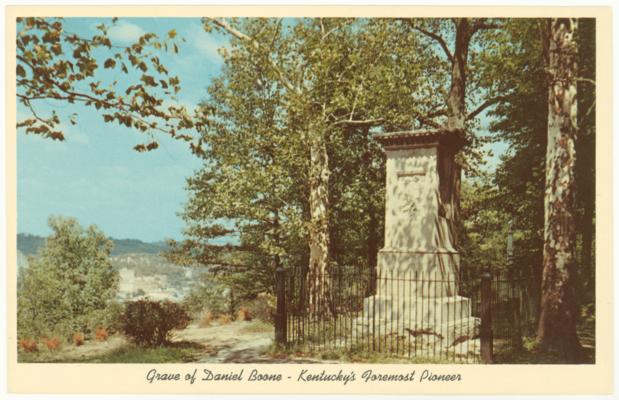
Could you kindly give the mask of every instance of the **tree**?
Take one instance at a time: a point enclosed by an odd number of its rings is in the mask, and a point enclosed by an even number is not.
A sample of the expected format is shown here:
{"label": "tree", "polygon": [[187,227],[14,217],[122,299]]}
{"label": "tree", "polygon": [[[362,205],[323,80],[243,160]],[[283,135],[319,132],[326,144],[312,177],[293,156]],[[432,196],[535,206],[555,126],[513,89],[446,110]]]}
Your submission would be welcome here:
{"label": "tree", "polygon": [[[304,202],[307,184],[307,170],[300,130],[294,129],[284,105],[284,93],[281,84],[269,75],[269,71],[251,61],[251,54],[233,41],[232,51],[224,54],[225,62],[221,76],[213,80],[208,89],[208,97],[201,103],[202,117],[210,121],[200,133],[200,139],[205,145],[204,153],[200,155],[204,162],[203,168],[188,180],[189,199],[182,215],[187,223],[184,242],[176,245],[175,254],[189,254],[192,261],[205,265],[211,265],[211,277],[226,283],[239,298],[250,297],[262,292],[272,292],[274,287],[273,256],[281,257],[286,264],[301,264],[305,247],[305,216],[308,207]],[[253,20],[247,22],[246,29],[262,33],[267,37],[276,31],[277,27],[273,20]],[[234,234],[240,241],[240,246],[218,246],[208,245],[211,239]],[[273,46],[282,46],[281,41],[273,34]]]}
{"label": "tree", "polygon": [[[99,110],[104,121],[134,128],[150,137],[150,142],[136,145],[135,151],[149,151],[159,147],[153,134],[162,133],[189,143],[192,139],[186,130],[198,127],[186,107],[173,105],[165,106],[164,99],[176,100],[174,96],[180,91],[180,79],[170,75],[168,69],[159,61],[158,52],[168,50],[178,52],[175,30],[169,31],[167,37],[162,40],[153,33],[146,33],[130,46],[117,46],[108,37],[109,25],[102,23],[97,26],[98,33],[90,37],[85,37],[66,31],[61,18],[29,18],[17,18],[16,56],[17,98],[31,115],[17,122],[17,128],[22,128],[27,133],[35,134],[55,140],[65,140],[62,117],[53,110],[44,116],[39,107],[40,103],[56,104],[61,103],[78,104]],[[112,71],[114,80],[103,78],[102,69]],[[77,113],[68,116],[68,123],[76,124]],[[106,52],[108,56],[101,66],[97,57]],[[199,151],[199,147],[191,143],[193,151]],[[117,22],[115,17],[111,23]]]}
{"label": "tree", "polygon": [[[419,118],[437,107],[436,97],[431,96],[440,80],[439,71],[430,68],[437,58],[429,49],[418,45],[418,40],[402,22],[385,19],[322,19],[296,19],[293,23],[275,19],[229,21],[221,19],[204,21],[207,27],[214,26],[232,35],[233,50],[230,59],[237,64],[226,72],[229,88],[237,89],[239,84],[231,76],[253,69],[257,72],[250,82],[256,81],[268,87],[276,86],[282,115],[274,132],[284,129],[285,143],[292,144],[297,160],[302,161],[299,178],[289,182],[294,193],[300,194],[299,203],[301,230],[294,235],[308,236],[308,266],[302,273],[307,284],[310,312],[329,312],[330,274],[336,265],[357,264],[370,268],[374,267],[382,230],[384,171],[382,153],[371,137],[372,131],[378,129],[406,129],[418,124]],[[236,94],[236,102],[246,102],[245,108],[237,107],[235,113],[252,113],[256,103],[253,84],[249,91]],[[281,235],[290,225],[286,216],[282,216],[277,228]],[[242,141],[255,154],[264,154],[254,143]],[[244,126],[243,130],[261,132],[259,121],[254,121],[255,128]],[[236,121],[241,117],[227,114],[229,121]],[[242,179],[256,180],[253,172]],[[208,106],[216,109],[221,102],[215,101]],[[289,162],[279,157],[275,164]],[[367,211],[363,218],[359,218],[360,210]],[[243,170],[239,163],[235,171]],[[297,260],[305,257],[301,251]]]}
{"label": "tree", "polygon": [[34,336],[60,334],[68,337],[75,332],[87,333],[99,326],[107,324],[108,310],[116,296],[118,283],[118,274],[113,268],[109,259],[112,243],[97,227],[82,228],[76,220],[70,218],[50,217],[49,224],[53,232],[47,239],[45,245],[20,274],[18,282],[18,336],[30,335]]}
{"label": "tree", "polygon": [[376,107],[371,107],[368,101],[379,76],[374,68],[360,68],[360,66],[379,65],[390,57],[378,41],[368,39],[369,34],[363,32],[366,21],[342,19],[318,19],[297,20],[289,29],[281,28],[282,20],[260,21],[245,21],[241,24],[219,19],[205,21],[207,27],[212,25],[232,35],[248,57],[246,63],[258,64],[268,82],[276,81],[284,92],[283,103],[286,110],[289,136],[297,135],[305,148],[304,155],[296,155],[307,162],[306,168],[309,191],[307,200],[309,216],[308,232],[309,256],[306,282],[308,288],[310,313],[329,312],[328,300],[331,291],[329,287],[330,261],[332,249],[332,180],[334,145],[339,142],[342,134],[364,128],[363,135],[369,141],[368,128],[382,123],[384,119],[375,117]]}
{"label": "tree", "polygon": [[[489,207],[499,209],[513,220],[516,232],[514,271],[533,278],[534,305],[537,309],[540,305],[542,271],[549,259],[544,260],[545,201],[545,191],[556,190],[551,186],[546,187],[546,162],[549,133],[549,88],[554,79],[549,79],[548,44],[549,40],[547,27],[540,36],[540,24],[547,24],[546,20],[510,20],[505,26],[505,35],[496,51],[486,56],[495,60],[485,60],[495,78],[496,90],[513,94],[490,113],[495,118],[490,127],[496,138],[509,143],[509,150],[503,157],[493,176],[499,190]],[[582,304],[592,301],[594,293],[588,282],[594,282],[591,255],[594,221],[593,217],[595,193],[594,181],[595,171],[595,98],[594,71],[595,59],[594,20],[580,19],[575,37],[578,56],[576,80],[578,119],[578,134],[575,138],[574,152],[578,155],[573,166],[572,190],[576,189],[575,200],[572,204],[575,234],[574,239],[580,239],[569,244],[580,267],[572,269],[572,273],[577,275],[579,279],[572,278],[565,290],[578,292],[577,300]],[[548,221],[555,224],[560,220]]]}
{"label": "tree", "polygon": [[578,19],[554,18],[545,22],[544,31],[547,45],[544,49],[549,81],[548,106],[548,138],[546,154],[546,176],[543,267],[541,309],[537,340],[541,349],[555,349],[561,351],[569,360],[577,360],[581,352],[581,348],[576,329],[578,314],[575,292],[576,259],[575,254],[576,240],[575,221],[575,182],[574,173],[576,156],[575,143],[578,126],[577,111],[578,49],[576,39],[578,28]]}
{"label": "tree", "polygon": [[[438,88],[443,97],[443,104],[437,109],[420,119],[422,124],[431,128],[444,129],[468,139],[468,145],[457,155],[454,170],[449,178],[450,182],[447,198],[443,199],[446,212],[445,217],[449,226],[449,242],[457,247],[458,243],[457,231],[462,230],[460,212],[461,173],[463,168],[468,174],[475,175],[482,160],[481,144],[486,141],[473,132],[477,117],[488,108],[505,100],[508,96],[503,93],[496,95],[493,91],[484,67],[475,60],[482,58],[484,53],[497,39],[492,35],[503,26],[501,21],[485,18],[453,18],[451,19],[411,19],[407,20],[412,30],[417,31],[433,44],[433,48],[442,55],[440,67],[444,69],[446,77],[444,86]],[[469,105],[478,105],[471,112],[467,111]]]}
{"label": "tree", "polygon": [[501,40],[496,42],[496,48],[485,55],[484,63],[489,70],[488,75],[495,76],[493,90],[498,93],[513,93],[488,113],[492,118],[489,129],[493,134],[493,140],[508,143],[508,150],[502,157],[494,172],[492,180],[497,187],[497,193],[487,207],[500,211],[504,215],[503,226],[509,220],[513,221],[514,239],[514,260],[510,273],[530,279],[532,298],[530,302],[534,310],[538,310],[542,265],[544,212],[545,158],[547,135],[547,118],[548,86],[539,33],[539,20],[510,20],[505,24]]}
{"label": "tree", "polygon": [[578,134],[576,140],[576,152],[578,156],[576,160],[575,171],[576,189],[576,201],[579,211],[578,216],[577,231],[581,239],[580,264],[578,279],[580,283],[578,288],[579,296],[584,302],[595,303],[595,259],[594,254],[595,232],[595,203],[596,189],[595,185],[596,167],[596,122],[595,80],[596,60],[595,32],[596,24],[595,19],[581,18],[579,22],[577,39],[578,47],[578,60],[579,78],[577,83],[578,103]]}
{"label": "tree", "polygon": [[[308,154],[296,153],[297,157],[307,160],[308,211],[309,263],[307,282],[310,310],[329,310],[322,302],[329,299],[330,266],[334,257],[339,263],[360,262],[347,247],[359,241],[353,233],[365,234],[366,260],[371,267],[375,264],[383,202],[380,195],[382,183],[382,156],[371,140],[371,129],[396,130],[427,126],[448,128],[463,133],[466,121],[471,121],[485,109],[499,101],[500,97],[486,101],[470,113],[466,115],[466,103],[472,100],[466,97],[466,66],[473,35],[498,27],[485,19],[424,22],[418,21],[319,19],[295,21],[287,27],[281,20],[253,20],[231,21],[216,19],[204,21],[207,28],[216,27],[233,36],[235,67],[227,71],[228,77],[254,68],[259,72],[249,82],[276,82],[280,105],[284,109],[287,138],[306,147]],[[344,222],[347,206],[346,199],[359,210],[359,198],[373,198],[367,202],[368,220],[364,222],[368,228],[353,227],[355,221]],[[256,105],[253,94],[254,86],[250,84],[250,90],[236,94],[235,102],[247,102],[245,108],[238,106],[235,112],[251,113]],[[238,136],[226,134],[236,143],[228,142],[235,155],[243,154],[247,146],[262,155],[262,150]],[[260,182],[251,176],[256,172],[240,175],[236,173],[245,169],[240,156],[236,161],[234,186],[245,180]],[[473,74],[469,97],[477,96],[482,86],[477,82],[479,74]],[[447,37],[453,32],[454,48],[453,53],[437,32],[442,30]],[[261,184],[253,189],[239,192],[254,195],[265,185]],[[258,122],[254,120],[255,128],[244,126],[242,130],[261,131]],[[362,173],[366,187],[355,185]],[[449,101],[443,101],[435,92],[445,92]],[[467,154],[475,154],[477,145],[472,145]],[[446,124],[434,119],[447,116]],[[232,120],[239,118],[228,112],[226,117]],[[481,45],[488,40],[479,34]],[[218,190],[201,184],[212,193]],[[385,43],[389,43],[390,52],[385,52]],[[449,212],[450,222],[457,218]],[[208,106],[217,109],[217,101]],[[459,182],[459,172],[453,177]],[[217,146],[223,137],[220,132]],[[422,38],[431,38],[428,44]]]}

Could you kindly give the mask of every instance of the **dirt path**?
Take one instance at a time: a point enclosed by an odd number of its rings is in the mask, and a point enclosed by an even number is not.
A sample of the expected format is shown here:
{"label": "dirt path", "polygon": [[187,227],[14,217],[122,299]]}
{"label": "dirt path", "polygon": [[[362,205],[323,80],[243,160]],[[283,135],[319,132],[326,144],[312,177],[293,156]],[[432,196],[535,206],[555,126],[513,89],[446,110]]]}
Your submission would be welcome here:
{"label": "dirt path", "polygon": [[207,363],[256,363],[275,362],[273,358],[264,354],[272,343],[273,334],[272,329],[267,325],[261,325],[250,322],[239,321],[221,325],[214,324],[210,326],[201,328],[196,325],[191,325],[176,335],[176,340],[189,341],[201,344],[205,347],[205,356],[196,361]]}
{"label": "dirt path", "polygon": [[174,341],[185,341],[198,343],[204,347],[205,354],[195,362],[210,363],[316,363],[321,361],[312,359],[276,358],[266,353],[273,342],[273,327],[259,322],[249,322],[237,321],[227,324],[214,324],[210,326],[201,328],[194,324],[190,325],[184,330],[177,333]]}

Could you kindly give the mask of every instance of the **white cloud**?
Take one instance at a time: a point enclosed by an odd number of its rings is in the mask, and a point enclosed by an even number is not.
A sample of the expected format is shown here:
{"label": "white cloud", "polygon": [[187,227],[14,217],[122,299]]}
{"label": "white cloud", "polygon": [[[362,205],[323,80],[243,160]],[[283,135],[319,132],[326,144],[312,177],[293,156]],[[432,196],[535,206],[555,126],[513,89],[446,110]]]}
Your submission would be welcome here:
{"label": "white cloud", "polygon": [[90,139],[88,135],[80,131],[67,135],[67,140],[76,143],[83,145],[86,145],[90,143]]}
{"label": "white cloud", "polygon": [[194,47],[201,53],[209,58],[209,61],[221,61],[222,58],[218,51],[218,49],[224,46],[216,42],[211,40],[207,37],[203,37],[205,38],[200,38],[194,42]]}
{"label": "white cloud", "polygon": [[109,38],[114,42],[118,42],[126,44],[134,42],[141,36],[145,34],[145,31],[140,27],[134,24],[130,23],[126,21],[119,21],[113,26],[109,29]]}
{"label": "white cloud", "polygon": [[207,57],[209,62],[217,63],[221,63],[223,59],[218,51],[221,48],[230,49],[230,44],[228,38],[225,36],[205,32],[199,24],[192,24],[187,31],[187,39],[196,51],[202,55]]}

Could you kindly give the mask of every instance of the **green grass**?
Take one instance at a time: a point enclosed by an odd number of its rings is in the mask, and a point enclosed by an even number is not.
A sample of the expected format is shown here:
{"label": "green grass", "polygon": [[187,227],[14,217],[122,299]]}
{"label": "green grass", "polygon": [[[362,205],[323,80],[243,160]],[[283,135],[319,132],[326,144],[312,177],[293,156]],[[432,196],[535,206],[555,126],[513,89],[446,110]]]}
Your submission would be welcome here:
{"label": "green grass", "polygon": [[[542,351],[535,347],[535,337],[530,337],[523,340],[523,347],[520,351],[515,351],[506,346],[495,346],[495,362],[499,364],[564,364],[568,363],[563,355],[556,351]],[[581,364],[595,364],[595,322],[590,320],[581,322],[578,328],[578,333],[582,347],[583,357]]]}
{"label": "green grass", "polygon": [[130,345],[126,346],[107,354],[93,358],[88,362],[99,363],[183,363],[196,361],[199,357],[202,346],[192,343],[174,343],[174,345],[166,345],[154,348],[146,348]]}
{"label": "green grass", "polygon": [[[513,351],[506,351],[498,350],[495,354],[495,364],[564,364],[568,363],[563,355],[555,351],[541,351],[534,348],[532,349],[523,349],[517,352]],[[585,348],[585,359],[580,363],[585,364],[593,364],[594,353]]]}
{"label": "green grass", "polygon": [[239,333],[244,334],[249,333],[253,333],[274,332],[274,326],[270,323],[259,320],[254,320],[246,323],[245,322],[239,330]]}
{"label": "green grass", "polygon": [[30,353],[19,352],[19,362],[30,363],[128,363],[132,364],[145,363],[184,363],[197,361],[202,354],[203,347],[197,343],[187,342],[180,342],[153,348],[145,348],[131,344],[126,344],[103,354],[89,355],[78,357],[69,353],[43,351]]}
{"label": "green grass", "polygon": [[[305,360],[313,362],[360,363],[401,364],[444,364],[467,363],[466,359],[460,359],[445,355],[441,358],[436,357],[426,357],[422,355],[415,356],[413,355],[409,356],[401,350],[400,354],[373,351],[364,346],[352,346],[348,348],[339,347],[329,348],[320,348],[312,345],[294,344],[286,348],[274,344],[266,353],[276,359],[294,360],[301,363]],[[468,361],[473,362],[472,357]]]}
{"label": "green grass", "polygon": [[197,349],[192,346],[184,347],[170,345],[152,348],[144,348],[133,346],[123,347],[117,350],[99,357],[95,357],[87,362],[108,364],[121,363],[131,364],[154,363],[182,363],[196,361],[198,358]]}

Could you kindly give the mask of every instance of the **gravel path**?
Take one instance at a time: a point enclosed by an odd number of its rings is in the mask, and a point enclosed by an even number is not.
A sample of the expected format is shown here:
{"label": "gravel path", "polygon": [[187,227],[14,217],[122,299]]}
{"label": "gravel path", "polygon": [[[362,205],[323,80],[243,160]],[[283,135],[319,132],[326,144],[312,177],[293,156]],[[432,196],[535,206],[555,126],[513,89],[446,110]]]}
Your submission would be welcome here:
{"label": "gravel path", "polygon": [[236,321],[231,323],[222,325],[214,324],[210,326],[201,328],[196,325],[191,325],[184,330],[176,333],[176,340],[188,341],[198,343],[205,347],[205,355],[195,362],[209,363],[316,363],[321,361],[310,359],[281,359],[265,354],[273,342],[273,328],[253,322]]}
{"label": "gravel path", "polygon": [[263,354],[272,343],[273,331],[264,329],[255,329],[255,325],[250,322],[237,321],[227,324],[210,326],[201,328],[196,325],[191,325],[184,330],[177,333],[177,339],[199,343],[205,347],[205,355],[196,362],[211,363],[250,363],[273,362],[272,358]]}

